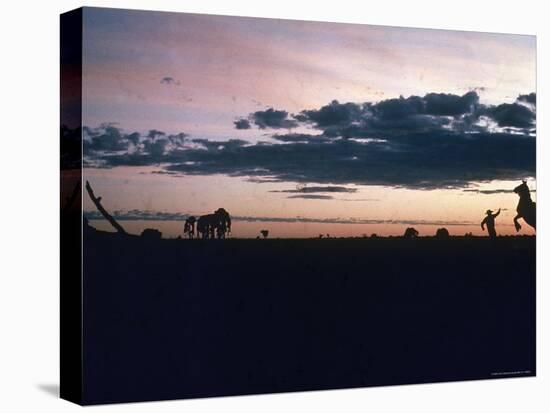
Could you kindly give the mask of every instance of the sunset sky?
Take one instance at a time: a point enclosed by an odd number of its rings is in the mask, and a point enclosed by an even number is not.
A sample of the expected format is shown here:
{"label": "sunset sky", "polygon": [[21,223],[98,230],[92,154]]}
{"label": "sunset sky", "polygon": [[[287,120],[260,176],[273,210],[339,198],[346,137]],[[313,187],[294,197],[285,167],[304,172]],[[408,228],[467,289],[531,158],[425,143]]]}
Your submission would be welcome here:
{"label": "sunset sky", "polygon": [[[234,216],[233,237],[256,237],[261,229],[269,229],[271,237],[302,237],[329,233],[333,236],[401,235],[407,226],[414,226],[423,235],[433,235],[443,225],[453,234],[482,234],[479,224],[487,209],[504,209],[496,224],[499,234],[516,234],[512,221],[519,196],[510,191],[526,178],[535,200],[536,41],[534,36],[412,29],[390,27],[170,13],[84,8],[83,69],[84,179],[89,180],[104,204],[130,232],[139,233],[145,227],[159,228],[167,238],[181,235],[184,216],[207,214],[222,206]],[[90,218],[98,217],[91,201],[84,195],[84,208]],[[107,222],[91,220],[96,228],[109,229]],[[533,230],[524,225],[520,234],[534,234]]]}

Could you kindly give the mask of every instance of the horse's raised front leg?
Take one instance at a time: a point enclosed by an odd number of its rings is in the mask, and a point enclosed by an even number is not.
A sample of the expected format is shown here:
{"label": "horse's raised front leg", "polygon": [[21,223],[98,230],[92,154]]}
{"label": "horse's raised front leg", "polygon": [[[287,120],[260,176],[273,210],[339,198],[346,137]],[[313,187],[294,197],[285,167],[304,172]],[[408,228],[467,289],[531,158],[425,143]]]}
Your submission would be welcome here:
{"label": "horse's raised front leg", "polygon": [[521,225],[519,224],[518,219],[522,217],[520,214],[517,214],[514,218],[514,225],[517,232],[521,229]]}

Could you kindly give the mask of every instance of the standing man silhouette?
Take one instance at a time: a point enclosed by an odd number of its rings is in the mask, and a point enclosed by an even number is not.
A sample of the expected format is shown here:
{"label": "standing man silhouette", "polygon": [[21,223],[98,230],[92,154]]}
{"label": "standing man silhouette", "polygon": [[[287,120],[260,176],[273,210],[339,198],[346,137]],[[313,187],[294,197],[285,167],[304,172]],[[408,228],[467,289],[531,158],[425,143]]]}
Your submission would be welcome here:
{"label": "standing man silhouette", "polygon": [[495,238],[497,236],[495,228],[495,218],[500,214],[501,210],[499,207],[499,209],[494,215],[491,210],[487,210],[486,213],[487,216],[482,220],[481,225],[482,230],[485,230],[485,225],[487,226],[487,230],[491,238]]}

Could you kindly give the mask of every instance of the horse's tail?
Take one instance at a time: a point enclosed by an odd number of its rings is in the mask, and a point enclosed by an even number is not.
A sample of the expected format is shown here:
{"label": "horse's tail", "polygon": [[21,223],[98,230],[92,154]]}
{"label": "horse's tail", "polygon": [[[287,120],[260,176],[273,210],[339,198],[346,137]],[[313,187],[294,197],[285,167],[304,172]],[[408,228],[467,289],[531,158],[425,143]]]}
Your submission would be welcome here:
{"label": "horse's tail", "polygon": [[536,229],[536,203],[532,202],[529,206],[528,208],[524,208],[521,212],[521,214],[525,222],[535,229]]}
{"label": "horse's tail", "polygon": [[530,225],[535,229],[536,229],[536,202],[533,202],[532,205],[529,216],[526,220],[526,222]]}

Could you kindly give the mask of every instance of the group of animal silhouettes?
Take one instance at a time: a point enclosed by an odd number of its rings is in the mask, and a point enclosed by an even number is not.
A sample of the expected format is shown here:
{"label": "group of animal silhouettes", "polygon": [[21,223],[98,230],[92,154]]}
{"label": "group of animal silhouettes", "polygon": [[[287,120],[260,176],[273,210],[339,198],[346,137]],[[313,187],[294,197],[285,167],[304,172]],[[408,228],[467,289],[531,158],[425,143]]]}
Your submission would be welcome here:
{"label": "group of animal silhouettes", "polygon": [[191,239],[195,238],[195,228],[197,233],[197,237],[204,239],[224,239],[231,231],[231,219],[229,213],[223,208],[219,208],[213,213],[200,216],[198,219],[193,216],[187,218],[184,224],[184,235]]}

